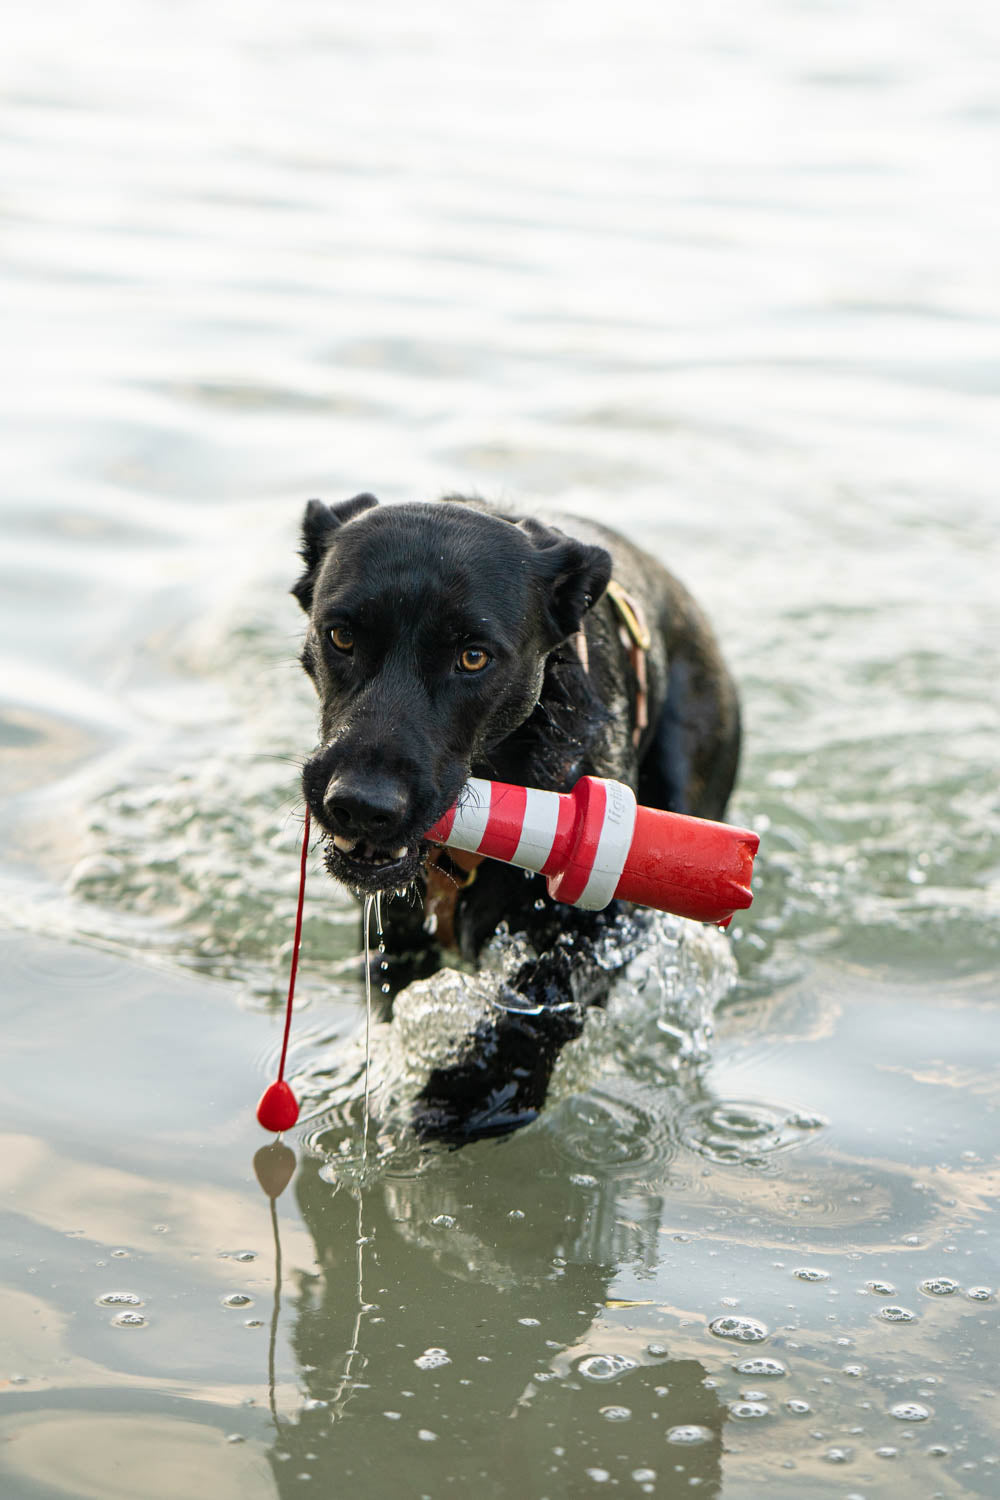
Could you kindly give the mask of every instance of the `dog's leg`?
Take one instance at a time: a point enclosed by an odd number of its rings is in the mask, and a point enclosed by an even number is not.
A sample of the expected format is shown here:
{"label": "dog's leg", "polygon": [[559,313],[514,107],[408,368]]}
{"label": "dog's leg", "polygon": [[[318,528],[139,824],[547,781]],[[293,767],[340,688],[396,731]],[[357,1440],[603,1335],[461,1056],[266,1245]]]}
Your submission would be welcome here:
{"label": "dog's leg", "polygon": [[[458,1141],[512,1130],[533,1120],[544,1103],[552,1071],[563,1047],[582,1033],[586,1009],[605,1004],[615,975],[638,952],[645,918],[616,902],[600,913],[554,903],[542,894],[545,882],[538,878],[530,884],[536,898],[518,909],[502,891],[511,871],[495,865],[493,877],[483,872],[474,911],[478,917],[487,894],[506,910],[511,935],[492,947],[493,927],[488,930],[485,954],[474,940],[483,930],[468,921],[474,910],[467,909],[465,926],[458,922],[466,954],[482,961],[474,986],[478,995],[485,981],[495,991],[492,1002],[482,1007],[470,1045],[457,1046],[449,1063],[434,1068],[414,1103],[413,1124],[421,1135]],[[530,956],[517,959],[517,943],[523,939]]]}

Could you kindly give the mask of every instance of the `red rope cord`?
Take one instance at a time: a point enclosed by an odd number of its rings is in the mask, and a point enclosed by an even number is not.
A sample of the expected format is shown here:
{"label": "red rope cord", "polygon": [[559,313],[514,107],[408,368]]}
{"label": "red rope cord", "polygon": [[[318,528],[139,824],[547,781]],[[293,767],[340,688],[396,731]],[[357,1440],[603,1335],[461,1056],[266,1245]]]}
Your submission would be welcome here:
{"label": "red rope cord", "polygon": [[298,964],[302,928],[308,847],[310,828],[310,817],[308,805],[306,805],[300,863],[300,879],[289,983],[284,1031],[278,1074],[278,1082],[283,1081],[285,1065],[290,1033],[293,1000]]}

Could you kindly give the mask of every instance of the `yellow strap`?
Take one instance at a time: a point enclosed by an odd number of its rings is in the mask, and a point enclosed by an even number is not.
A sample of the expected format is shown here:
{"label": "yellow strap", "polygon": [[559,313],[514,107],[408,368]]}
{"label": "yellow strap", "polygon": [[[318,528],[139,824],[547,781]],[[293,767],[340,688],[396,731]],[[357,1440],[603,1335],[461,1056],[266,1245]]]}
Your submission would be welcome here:
{"label": "yellow strap", "polygon": [[606,591],[632,641],[639,650],[645,652],[649,650],[652,638],[644,617],[641,607],[622,587],[616,580],[610,579]]}

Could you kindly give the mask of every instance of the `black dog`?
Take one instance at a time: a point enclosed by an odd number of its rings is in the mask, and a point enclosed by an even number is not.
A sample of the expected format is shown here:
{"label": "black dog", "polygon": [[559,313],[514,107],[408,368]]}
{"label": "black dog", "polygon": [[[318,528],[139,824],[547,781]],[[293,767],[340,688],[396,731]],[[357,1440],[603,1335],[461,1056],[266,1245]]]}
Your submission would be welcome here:
{"label": "black dog", "polygon": [[470,775],[566,792],[586,773],[631,784],[642,804],[714,818],[722,817],[736,774],[740,734],[737,694],[706,621],[689,594],[660,564],[611,531],[567,517],[573,536],[540,521],[454,496],[440,503],[382,506],[369,494],[338,504],[309,501],[303,527],[304,572],[293,591],[310,618],[302,659],[320,698],[320,748],[304,765],[303,786],[312,817],[325,836],[330,875],[359,893],[408,892],[387,906],[387,945],[402,980],[433,971],[443,937],[473,961],[502,922],[525,936],[535,954],[511,980],[523,1011],[502,1012],[471,1062],[432,1079],[420,1106],[422,1128],[453,1135],[511,1128],[537,1111],[558,1047],[581,1028],[583,1007],[602,1001],[609,983],[608,964],[592,961],[621,907],[594,914],[540,899],[544,883],[492,860],[471,871],[431,852],[423,834],[451,806]]}

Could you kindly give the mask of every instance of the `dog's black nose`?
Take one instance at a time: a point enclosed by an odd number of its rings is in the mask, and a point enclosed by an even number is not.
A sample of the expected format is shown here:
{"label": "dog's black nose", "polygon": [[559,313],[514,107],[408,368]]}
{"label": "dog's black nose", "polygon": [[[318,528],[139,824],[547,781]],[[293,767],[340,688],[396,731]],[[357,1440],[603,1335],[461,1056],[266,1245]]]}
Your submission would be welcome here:
{"label": "dog's black nose", "polygon": [[330,825],[335,833],[351,838],[363,837],[372,841],[387,838],[399,828],[407,808],[407,798],[402,788],[387,777],[368,778],[358,775],[342,774],[334,777],[328,785],[324,799],[324,808]]}

